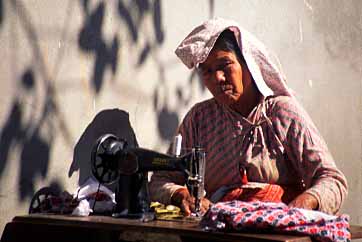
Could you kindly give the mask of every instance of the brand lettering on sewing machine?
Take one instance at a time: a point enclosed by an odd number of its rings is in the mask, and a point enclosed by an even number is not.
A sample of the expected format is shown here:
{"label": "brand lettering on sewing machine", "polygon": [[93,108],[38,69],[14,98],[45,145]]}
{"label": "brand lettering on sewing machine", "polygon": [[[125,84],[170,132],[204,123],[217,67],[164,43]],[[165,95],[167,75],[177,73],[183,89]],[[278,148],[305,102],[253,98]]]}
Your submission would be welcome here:
{"label": "brand lettering on sewing machine", "polygon": [[155,158],[152,160],[152,164],[155,165],[163,166],[168,165],[168,161],[167,159],[159,158]]}

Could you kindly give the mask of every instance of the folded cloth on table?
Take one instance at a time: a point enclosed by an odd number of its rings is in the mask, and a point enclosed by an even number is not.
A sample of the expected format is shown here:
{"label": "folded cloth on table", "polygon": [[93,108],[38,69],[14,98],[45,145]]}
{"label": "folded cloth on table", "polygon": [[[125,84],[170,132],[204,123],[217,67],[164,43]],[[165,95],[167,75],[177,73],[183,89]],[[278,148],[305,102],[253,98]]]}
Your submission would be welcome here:
{"label": "folded cloth on table", "polygon": [[210,201],[214,203],[221,201],[222,202],[236,200],[246,201],[250,202],[252,201],[275,202],[282,202],[282,198],[284,193],[284,189],[280,186],[275,184],[262,183],[258,182],[248,182],[247,171],[241,167],[240,171],[241,179],[241,184],[227,185],[221,187],[210,197]]}
{"label": "folded cloth on table", "polygon": [[350,241],[351,237],[349,229],[349,216],[344,214],[339,216],[333,216],[317,211],[289,207],[283,203],[259,202],[246,202],[235,200],[236,201],[220,202],[212,205],[201,221],[201,225],[205,230],[212,231],[259,231],[284,233],[293,234],[309,235],[313,239],[317,241],[327,242],[334,241]]}
{"label": "folded cloth on table", "polygon": [[229,191],[224,195],[220,201],[224,202],[227,201],[238,200],[251,202],[252,201],[275,202],[281,202],[284,191],[282,187],[278,185],[273,184],[257,183],[248,183],[246,184],[235,188]]}

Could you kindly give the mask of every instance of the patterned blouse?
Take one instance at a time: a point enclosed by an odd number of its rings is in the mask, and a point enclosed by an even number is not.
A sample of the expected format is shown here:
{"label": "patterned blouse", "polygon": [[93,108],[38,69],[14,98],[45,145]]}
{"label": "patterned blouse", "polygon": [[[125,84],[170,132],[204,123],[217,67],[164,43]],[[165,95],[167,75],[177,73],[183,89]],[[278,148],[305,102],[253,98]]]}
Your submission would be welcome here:
{"label": "patterned blouse", "polygon": [[[259,103],[253,110],[247,118],[218,103],[213,98],[197,104],[188,112],[180,126],[178,131],[182,136],[182,149],[187,150],[198,145],[206,150],[206,160],[205,183],[206,197],[210,198],[217,189],[225,185],[241,184],[241,169],[246,171],[249,182],[260,182],[280,185],[286,188],[286,192],[296,195],[304,191],[315,196],[319,204],[318,210],[331,214],[338,212],[347,193],[347,180],[337,167],[323,139],[312,122],[308,115],[293,97],[285,96],[269,96]],[[169,203],[172,193],[185,184],[185,178],[180,172],[160,171],[154,173],[151,179],[150,186],[151,200]]]}

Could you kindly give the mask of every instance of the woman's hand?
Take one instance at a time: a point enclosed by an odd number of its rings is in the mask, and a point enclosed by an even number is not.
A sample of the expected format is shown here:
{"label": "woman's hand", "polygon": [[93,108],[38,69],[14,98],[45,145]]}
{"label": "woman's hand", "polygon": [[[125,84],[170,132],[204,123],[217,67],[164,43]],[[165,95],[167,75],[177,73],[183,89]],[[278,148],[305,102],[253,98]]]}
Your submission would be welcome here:
{"label": "woman's hand", "polygon": [[[195,198],[191,196],[187,189],[186,188],[182,188],[175,191],[171,198],[171,203],[176,206],[180,207],[186,216],[188,216],[193,212],[195,212]],[[201,214],[204,214],[209,208],[211,204],[211,202],[207,199],[202,197],[201,202]]]}
{"label": "woman's hand", "polygon": [[319,204],[318,205],[318,200],[312,195],[307,193],[303,193],[299,195],[294,199],[294,200],[290,202],[288,206],[290,207],[294,207],[308,209],[313,210],[318,208]]}

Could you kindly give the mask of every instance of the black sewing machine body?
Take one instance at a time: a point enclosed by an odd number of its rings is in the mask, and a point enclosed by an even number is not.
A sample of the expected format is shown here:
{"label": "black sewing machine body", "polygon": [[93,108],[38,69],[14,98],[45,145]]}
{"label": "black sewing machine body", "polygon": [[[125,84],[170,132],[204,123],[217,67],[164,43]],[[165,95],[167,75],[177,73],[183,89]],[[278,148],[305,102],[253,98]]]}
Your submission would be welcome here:
{"label": "black sewing machine body", "polygon": [[182,156],[178,157],[142,148],[127,147],[127,142],[110,134],[100,136],[92,152],[92,172],[96,179],[101,183],[112,183],[118,180],[118,184],[115,193],[117,205],[113,214],[117,217],[130,217],[141,218],[150,212],[150,200],[148,188],[148,171],[159,171],[166,170],[183,172],[187,179],[190,192],[196,199],[196,210],[199,209],[199,202],[204,193],[203,186],[203,176],[205,161],[205,152],[200,148],[193,148],[192,151]]}

